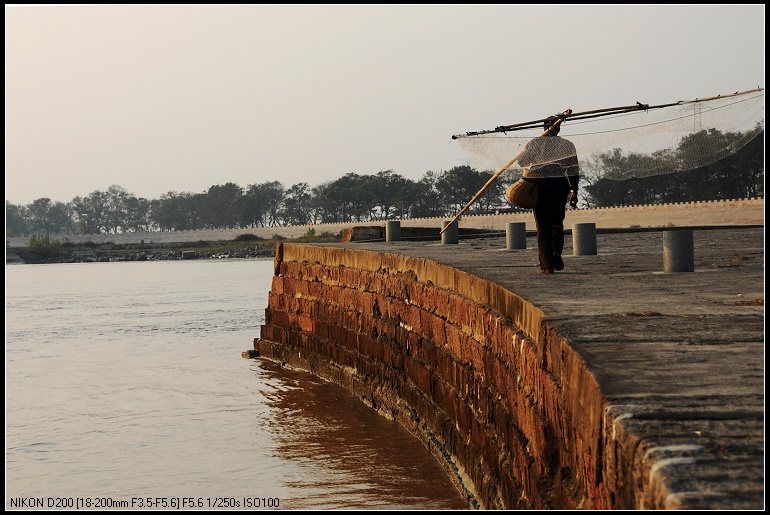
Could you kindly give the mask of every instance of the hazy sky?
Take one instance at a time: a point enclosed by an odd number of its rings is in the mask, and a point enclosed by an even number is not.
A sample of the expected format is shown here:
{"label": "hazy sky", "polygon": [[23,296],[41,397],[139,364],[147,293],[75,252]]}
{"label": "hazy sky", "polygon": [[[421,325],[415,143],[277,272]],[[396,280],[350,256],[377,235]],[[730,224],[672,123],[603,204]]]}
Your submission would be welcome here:
{"label": "hazy sky", "polygon": [[304,181],[313,187],[352,172],[370,176],[386,169],[416,181],[429,171],[441,172],[469,162],[451,135],[542,118],[567,109],[582,111],[641,103],[661,104],[765,87],[765,5],[450,5],[300,5],[172,5],[5,6],[6,200],[21,206],[43,197],[63,202],[117,185],[137,196],[153,199],[171,191],[201,193],[213,185],[234,182],[242,187],[277,180],[287,187]]}

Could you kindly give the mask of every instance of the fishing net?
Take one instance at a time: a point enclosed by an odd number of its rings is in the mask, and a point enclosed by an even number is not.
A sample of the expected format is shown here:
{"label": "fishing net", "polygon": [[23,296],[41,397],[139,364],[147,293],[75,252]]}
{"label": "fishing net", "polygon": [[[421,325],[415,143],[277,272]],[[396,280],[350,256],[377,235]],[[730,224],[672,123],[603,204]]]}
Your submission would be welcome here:
{"label": "fishing net", "polygon": [[[589,169],[599,177],[610,179],[640,178],[700,168],[718,161],[736,152],[764,131],[764,88],[759,89],[707,98],[656,105],[637,104],[628,106],[575,113],[570,110],[540,120],[499,127],[491,130],[458,134],[452,137],[470,156],[478,168],[498,170],[496,176],[507,170],[512,178],[565,176]],[[555,126],[542,138],[549,125]]]}

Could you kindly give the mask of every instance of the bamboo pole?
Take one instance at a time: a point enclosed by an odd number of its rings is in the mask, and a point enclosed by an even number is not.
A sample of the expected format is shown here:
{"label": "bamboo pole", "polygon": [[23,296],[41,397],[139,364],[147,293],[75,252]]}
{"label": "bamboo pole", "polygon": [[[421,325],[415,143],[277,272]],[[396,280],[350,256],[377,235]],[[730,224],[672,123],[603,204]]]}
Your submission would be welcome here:
{"label": "bamboo pole", "polygon": [[643,104],[587,111],[561,116],[553,116],[546,118],[504,126],[499,126],[494,129],[483,131],[467,132],[463,134],[452,135],[452,139],[456,139],[471,136],[481,135],[516,130],[533,128],[549,120],[564,120],[565,118],[578,119],[585,117],[595,117],[656,108],[667,107],[680,104],[676,103],[654,106]]}
{"label": "bamboo pole", "polygon": [[[572,121],[637,111],[643,111],[699,102],[703,102],[739,96],[746,94],[760,92],[765,89],[758,86],[758,88],[726,95],[720,95],[699,99],[655,105],[651,105],[639,103],[635,105],[624,106],[586,111],[574,113],[564,116]],[[547,118],[503,126],[499,126],[494,129],[488,130],[467,132],[463,134],[456,134],[451,137],[454,139],[503,132],[533,128],[546,121],[555,119],[557,117],[552,116]]]}
{"label": "bamboo pole", "polygon": [[[525,147],[505,165],[498,170],[486,183],[479,191],[458,213],[440,232],[439,235],[443,234],[447,229],[451,225],[478,199],[495,180],[513,165],[524,151],[526,147]],[[560,125],[564,118],[557,118],[555,122],[547,129],[542,133],[540,137],[544,137]],[[567,116],[572,112],[570,108],[563,113],[563,114]]]}

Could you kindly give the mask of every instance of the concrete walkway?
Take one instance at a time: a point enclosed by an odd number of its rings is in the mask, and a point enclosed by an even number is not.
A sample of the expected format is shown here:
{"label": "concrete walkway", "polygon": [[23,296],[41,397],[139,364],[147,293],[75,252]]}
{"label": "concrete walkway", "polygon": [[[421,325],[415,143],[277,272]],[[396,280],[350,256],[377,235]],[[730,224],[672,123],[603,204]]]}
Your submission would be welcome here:
{"label": "concrete walkway", "polygon": [[548,325],[569,339],[570,345],[580,353],[599,385],[604,399],[605,411],[621,422],[606,430],[622,435],[636,447],[626,454],[635,458],[624,466],[637,471],[639,484],[656,484],[660,505],[675,509],[764,509],[764,228],[697,228],[693,231],[695,272],[664,273],[663,231],[597,233],[597,255],[573,256],[571,237],[565,238],[564,270],[552,275],[540,274],[534,237],[528,237],[526,250],[506,250],[505,238],[461,239],[457,244],[401,241],[339,244],[373,251],[422,257],[466,271],[505,287],[545,311]]}

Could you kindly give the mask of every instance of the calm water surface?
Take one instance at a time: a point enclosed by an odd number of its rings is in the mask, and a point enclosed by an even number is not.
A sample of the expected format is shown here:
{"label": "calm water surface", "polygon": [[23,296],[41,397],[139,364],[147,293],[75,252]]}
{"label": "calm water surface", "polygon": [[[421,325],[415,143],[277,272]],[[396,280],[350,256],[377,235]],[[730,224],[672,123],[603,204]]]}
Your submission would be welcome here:
{"label": "calm water surface", "polygon": [[6,266],[6,510],[21,498],[105,499],[109,507],[141,509],[139,498],[181,503],[184,497],[206,506],[220,497],[219,507],[260,507],[292,509],[467,509],[467,503],[428,451],[401,426],[376,414],[344,389],[303,372],[287,370],[266,361],[242,359],[241,354],[259,334],[273,271],[273,260],[211,260]]}

